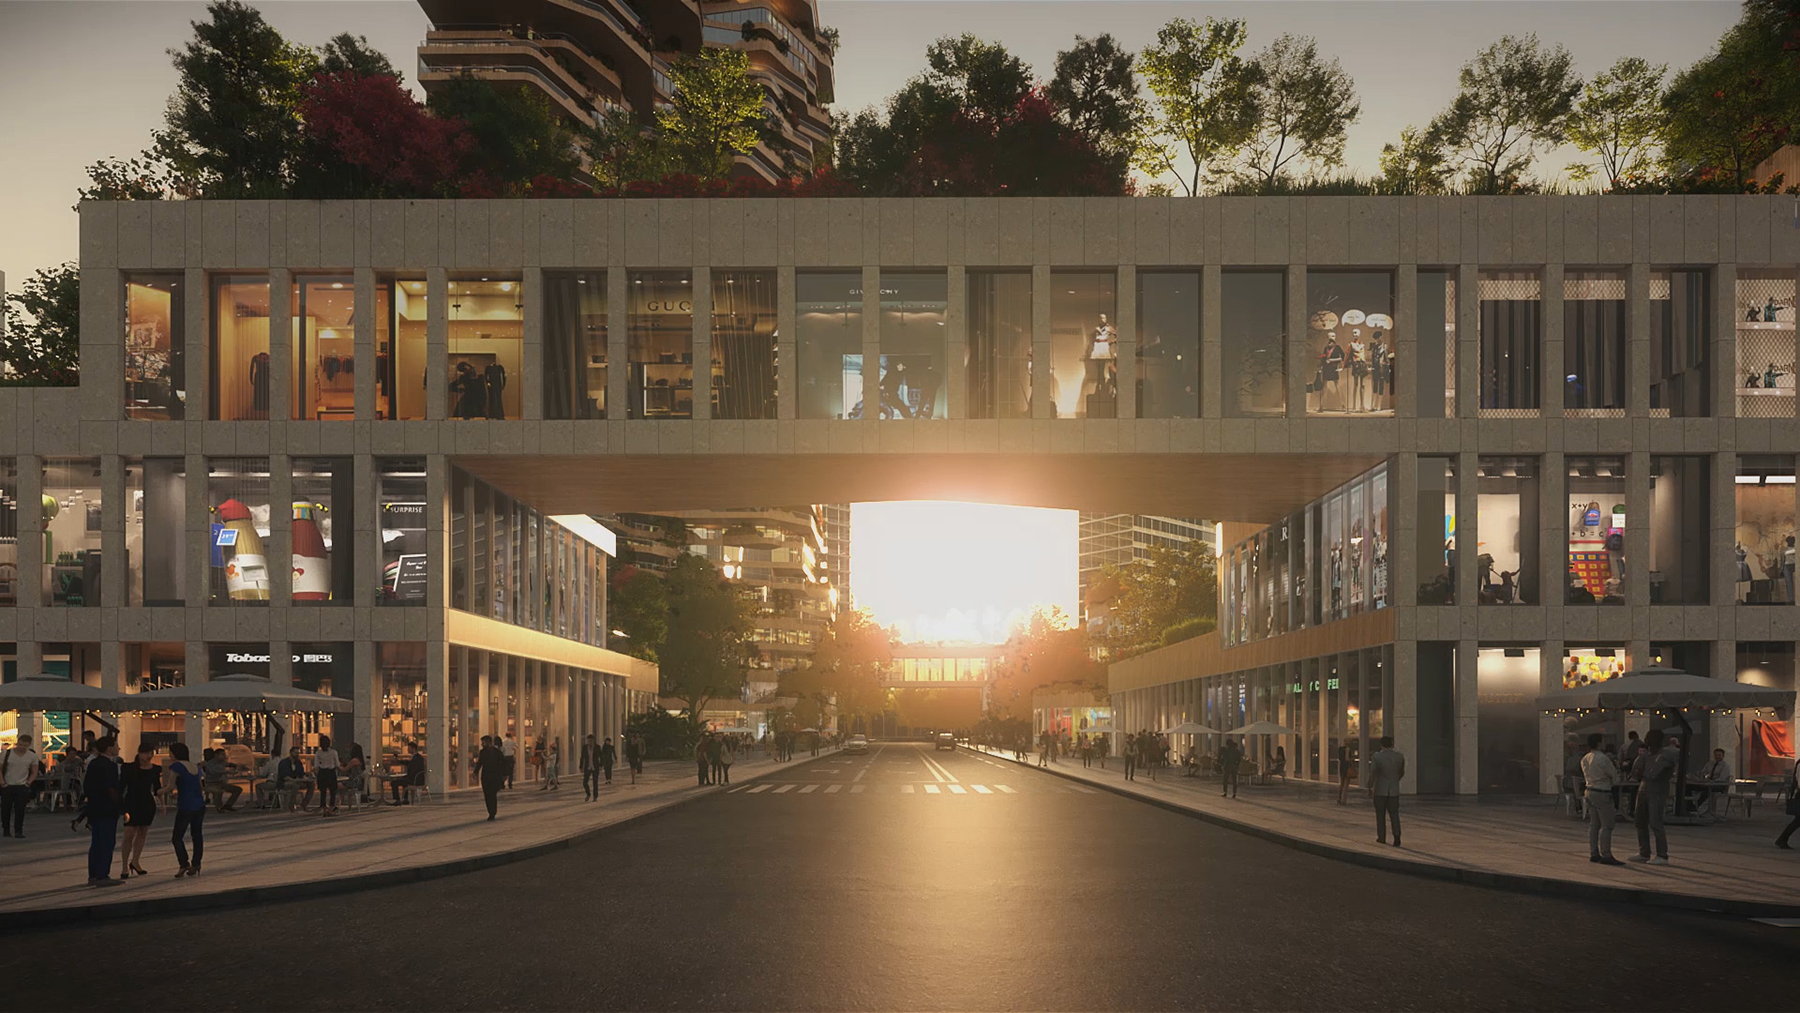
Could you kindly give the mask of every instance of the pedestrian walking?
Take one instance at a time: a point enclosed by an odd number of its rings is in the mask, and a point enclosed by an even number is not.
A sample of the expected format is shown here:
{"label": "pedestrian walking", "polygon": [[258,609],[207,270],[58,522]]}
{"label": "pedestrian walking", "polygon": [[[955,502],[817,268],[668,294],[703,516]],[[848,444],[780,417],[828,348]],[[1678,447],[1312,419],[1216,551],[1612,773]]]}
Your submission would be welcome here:
{"label": "pedestrian walking", "polygon": [[482,746],[476,760],[475,771],[479,780],[488,814],[487,821],[496,820],[498,791],[509,782],[512,765],[502,748],[496,745],[494,737],[484,735],[481,740]]}
{"label": "pedestrian walking", "polygon": [[592,801],[597,798],[600,779],[600,748],[596,741],[596,735],[589,733],[580,749],[578,761],[580,772],[582,776],[585,801]]}
{"label": "pedestrian walking", "polygon": [[628,735],[626,741],[626,757],[632,776],[632,785],[636,784],[638,774],[641,773],[644,745],[640,734],[635,732]]}
{"label": "pedestrian walking", "polygon": [[1221,746],[1219,758],[1222,788],[1221,796],[1237,797],[1240,767],[1243,757],[1242,749],[1234,739],[1227,738]]}
{"label": "pedestrian walking", "polygon": [[510,790],[514,785],[517,762],[517,745],[512,735],[508,733],[499,745],[503,758],[504,786]]}
{"label": "pedestrian walking", "polygon": [[33,741],[31,735],[19,735],[13,745],[0,754],[0,828],[4,829],[4,837],[23,838],[23,818],[32,794],[32,786],[39,773],[40,756],[32,747]]}
{"label": "pedestrian walking", "polygon": [[711,769],[710,736],[704,734],[695,746],[694,757],[696,763],[697,779],[700,786],[708,786]]}
{"label": "pedestrian walking", "polygon": [[1793,850],[1789,842],[1796,831],[1800,831],[1800,761],[1798,761],[1790,775],[1790,791],[1785,806],[1785,812],[1793,818],[1777,838],[1776,845],[1782,849]]}
{"label": "pedestrian walking", "polygon": [[722,784],[730,784],[730,771],[735,759],[735,753],[734,742],[730,736],[721,737],[719,744],[718,769],[722,777]]}
{"label": "pedestrian walking", "polygon": [[[1661,729],[1651,729],[1645,736],[1632,768],[1639,782],[1634,817],[1640,853],[1631,861],[1660,865],[1670,864],[1664,823],[1664,811],[1669,799],[1671,778],[1680,762],[1678,747],[1673,740],[1666,741]],[[1655,852],[1652,856],[1652,838],[1654,838]]]}
{"label": "pedestrian walking", "polygon": [[95,741],[94,754],[86,765],[83,781],[85,808],[90,830],[90,847],[88,861],[88,881],[90,886],[112,886],[121,882],[110,877],[111,863],[116,845],[121,808],[120,771],[117,760],[119,748],[116,738],[110,735]]}
{"label": "pedestrian walking", "polygon": [[[178,862],[176,878],[200,874],[203,853],[203,823],[206,810],[206,795],[203,771],[191,762],[188,747],[178,741],[169,746],[171,761],[168,769],[173,782],[176,798],[176,810],[172,842]],[[191,858],[186,848],[185,839],[191,835],[193,845]]]}
{"label": "pedestrian walking", "polygon": [[547,789],[556,790],[560,788],[560,737],[556,737],[551,742],[544,754],[543,774]]}
{"label": "pedestrian walking", "polygon": [[1081,736],[1079,744],[1079,753],[1083,768],[1091,768],[1092,764],[1092,747],[1086,735]]}
{"label": "pedestrian walking", "polygon": [[124,830],[120,855],[120,880],[128,880],[133,873],[145,875],[139,861],[148,833],[157,813],[162,785],[162,767],[154,763],[154,751],[141,740],[132,762],[120,770],[120,793],[124,819]]}
{"label": "pedestrian walking", "polygon": [[599,753],[599,759],[604,777],[604,783],[610,785],[612,781],[612,773],[616,758],[616,751],[610,736],[605,738]]}
{"label": "pedestrian walking", "polygon": [[1123,755],[1124,776],[1126,780],[1134,780],[1137,755],[1137,736],[1127,733],[1125,739]]}
{"label": "pedestrian walking", "polygon": [[1347,797],[1350,780],[1351,768],[1348,744],[1341,744],[1338,749],[1337,758],[1339,777],[1338,805],[1347,805]]}
{"label": "pedestrian walking", "polygon": [[330,736],[320,735],[319,747],[314,756],[314,771],[319,793],[321,817],[327,818],[337,816],[340,760],[338,752],[332,747]]}
{"label": "pedestrian walking", "polygon": [[1623,865],[1613,855],[1611,846],[1617,805],[1619,771],[1612,759],[1602,748],[1603,735],[1594,732],[1587,737],[1588,752],[1580,759],[1580,772],[1584,787],[1584,795],[1589,834],[1590,862],[1608,865]]}
{"label": "pedestrian walking", "polygon": [[546,751],[544,738],[540,735],[532,747],[529,758],[533,771],[534,778],[541,782],[540,789],[544,788],[544,768]]}
{"label": "pedestrian walking", "polygon": [[1405,773],[1405,756],[1394,748],[1394,741],[1391,736],[1382,736],[1379,741],[1381,748],[1371,760],[1368,781],[1368,791],[1375,808],[1379,843],[1387,844],[1387,823],[1391,821],[1393,834],[1393,846],[1402,848],[1399,803],[1401,783]]}

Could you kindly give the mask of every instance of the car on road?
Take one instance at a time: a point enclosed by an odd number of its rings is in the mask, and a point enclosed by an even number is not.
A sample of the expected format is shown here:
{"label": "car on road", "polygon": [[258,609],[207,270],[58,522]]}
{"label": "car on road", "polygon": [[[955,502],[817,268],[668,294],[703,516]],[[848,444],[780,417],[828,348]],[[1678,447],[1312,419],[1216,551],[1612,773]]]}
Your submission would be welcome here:
{"label": "car on road", "polygon": [[866,735],[858,733],[852,735],[846,740],[843,751],[846,753],[865,754],[868,749],[869,741]]}
{"label": "car on road", "polygon": [[955,739],[953,733],[946,731],[936,734],[934,745],[934,750],[949,749],[954,751],[956,747]]}

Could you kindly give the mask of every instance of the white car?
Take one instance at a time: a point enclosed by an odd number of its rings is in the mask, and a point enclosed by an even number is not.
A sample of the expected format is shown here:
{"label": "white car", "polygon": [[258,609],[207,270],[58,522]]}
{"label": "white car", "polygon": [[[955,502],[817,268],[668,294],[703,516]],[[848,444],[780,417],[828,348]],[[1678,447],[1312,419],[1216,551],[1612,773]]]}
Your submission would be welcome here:
{"label": "white car", "polygon": [[955,752],[956,746],[954,734],[948,731],[944,731],[937,734],[934,741],[934,752],[943,749],[948,749]]}
{"label": "white car", "polygon": [[869,741],[866,735],[858,733],[852,735],[846,740],[843,751],[847,753],[865,754],[868,749]]}

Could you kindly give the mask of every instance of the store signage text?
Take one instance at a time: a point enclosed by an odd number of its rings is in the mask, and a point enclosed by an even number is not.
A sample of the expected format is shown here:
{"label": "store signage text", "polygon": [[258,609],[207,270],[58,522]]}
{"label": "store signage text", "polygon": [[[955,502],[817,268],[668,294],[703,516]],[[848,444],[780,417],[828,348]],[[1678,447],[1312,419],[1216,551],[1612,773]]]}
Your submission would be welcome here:
{"label": "store signage text", "polygon": [[[225,661],[229,664],[266,664],[270,662],[270,655],[238,652],[226,652]],[[292,656],[293,663],[314,664],[331,664],[334,659],[331,653],[297,653]]]}

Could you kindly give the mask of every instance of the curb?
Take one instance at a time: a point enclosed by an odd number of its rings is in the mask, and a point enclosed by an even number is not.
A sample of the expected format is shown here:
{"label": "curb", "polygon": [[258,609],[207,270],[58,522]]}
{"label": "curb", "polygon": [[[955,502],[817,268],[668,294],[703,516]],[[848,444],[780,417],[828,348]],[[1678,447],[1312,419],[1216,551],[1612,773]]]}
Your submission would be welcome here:
{"label": "curb", "polygon": [[1712,898],[1650,890],[1608,886],[1418,862],[1355,851],[1236,821],[1224,816],[1184,806],[1174,801],[1143,795],[1112,784],[1091,781],[1050,767],[1039,767],[996,753],[979,750],[984,755],[1111,793],[1305,853],[1378,870],[1505,891],[1558,898],[1633,904],[1642,906],[1749,917],[1800,917],[1800,905]]}
{"label": "curb", "polygon": [[[24,929],[38,929],[122,918],[192,913],[338,895],[450,877],[520,862],[574,847],[597,835],[720,792],[705,791],[670,799],[615,822],[576,831],[555,839],[510,850],[450,861],[343,877],[270,886],[234,888],[203,894],[7,912],[0,916],[0,938]],[[834,753],[822,751],[817,757],[799,758],[786,766],[777,766],[742,779],[747,784],[775,772],[809,764]]]}

